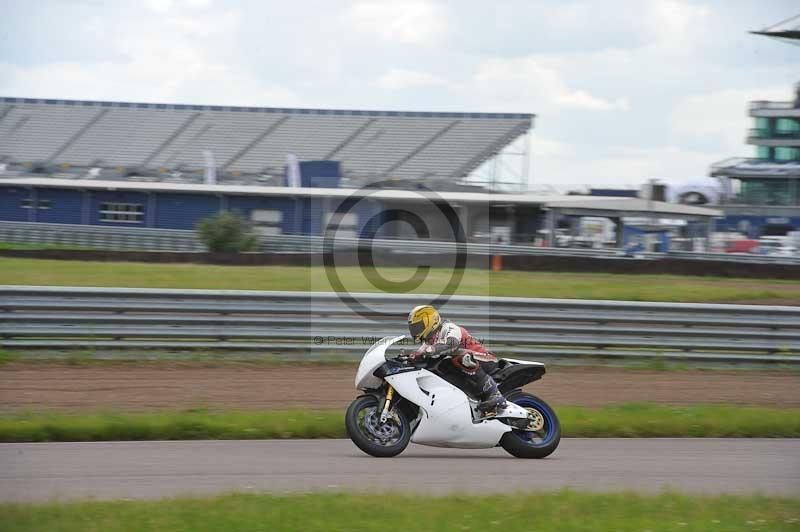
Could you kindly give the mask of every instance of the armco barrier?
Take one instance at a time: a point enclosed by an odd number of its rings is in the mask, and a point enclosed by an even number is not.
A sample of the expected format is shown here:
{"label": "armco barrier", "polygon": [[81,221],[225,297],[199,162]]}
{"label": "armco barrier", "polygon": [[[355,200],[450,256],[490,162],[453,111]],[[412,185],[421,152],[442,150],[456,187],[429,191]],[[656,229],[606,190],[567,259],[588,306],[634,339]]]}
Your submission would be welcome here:
{"label": "armco barrier", "polygon": [[[117,352],[133,349],[140,356],[167,351],[207,350],[215,352],[246,351],[307,357],[336,353],[352,358],[359,357],[374,339],[404,332],[407,309],[427,299],[419,295],[352,294],[369,309],[366,317],[359,317],[333,293],[136,289],[0,286],[0,346],[29,353],[36,349]],[[574,358],[579,357],[800,364],[800,307],[690,304],[455,296],[441,308],[444,314],[464,325],[496,352],[505,356]]]}

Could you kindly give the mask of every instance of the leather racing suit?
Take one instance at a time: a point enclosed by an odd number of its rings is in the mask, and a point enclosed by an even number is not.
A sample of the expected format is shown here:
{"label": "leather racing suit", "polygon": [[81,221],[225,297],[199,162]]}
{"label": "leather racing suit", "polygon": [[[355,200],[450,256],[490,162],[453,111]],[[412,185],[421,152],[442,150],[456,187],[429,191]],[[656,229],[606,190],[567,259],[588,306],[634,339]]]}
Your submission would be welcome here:
{"label": "leather racing suit", "polygon": [[489,352],[483,344],[469,333],[467,329],[449,321],[445,320],[423,343],[421,347],[411,354],[412,359],[423,357],[437,358],[449,357],[449,361],[444,362],[438,366],[445,378],[482,402],[477,406],[484,414],[505,406],[506,401],[499,390],[495,381],[487,372],[494,368],[497,358]]}

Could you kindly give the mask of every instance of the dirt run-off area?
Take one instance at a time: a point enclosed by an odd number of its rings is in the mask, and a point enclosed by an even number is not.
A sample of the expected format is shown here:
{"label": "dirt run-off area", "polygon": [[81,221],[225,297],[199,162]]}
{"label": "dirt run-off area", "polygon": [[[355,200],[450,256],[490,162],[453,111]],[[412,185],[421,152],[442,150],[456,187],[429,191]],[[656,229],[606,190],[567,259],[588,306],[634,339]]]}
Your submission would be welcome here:
{"label": "dirt run-off area", "polygon": [[[211,410],[258,410],[300,408],[323,409],[343,409],[359,393],[352,387],[356,366],[347,364],[285,364],[180,362],[92,363],[73,365],[62,363],[14,363],[0,365],[0,413],[16,413],[28,411],[49,411],[72,412],[105,411],[128,412],[203,408]],[[700,403],[786,407],[800,407],[800,372],[729,370],[722,371],[678,370],[661,371],[613,368],[575,367],[551,367],[545,377],[525,388],[555,405],[603,406],[609,404],[636,402],[681,405]]]}

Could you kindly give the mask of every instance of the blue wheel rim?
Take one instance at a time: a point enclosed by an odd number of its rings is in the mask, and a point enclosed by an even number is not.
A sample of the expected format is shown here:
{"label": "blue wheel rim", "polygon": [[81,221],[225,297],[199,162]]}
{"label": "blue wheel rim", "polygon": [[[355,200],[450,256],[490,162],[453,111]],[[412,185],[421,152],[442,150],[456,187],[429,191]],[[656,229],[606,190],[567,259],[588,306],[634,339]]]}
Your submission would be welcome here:
{"label": "blue wheel rim", "polygon": [[[529,397],[522,397],[510,401],[515,404],[524,408],[535,408],[543,417],[545,421],[544,436],[538,436],[540,432],[532,433],[528,431],[512,430],[513,434],[518,438],[527,444],[538,445],[536,446],[548,444],[554,438],[555,432],[555,420],[554,415],[549,407]],[[541,441],[534,441],[538,438]]]}

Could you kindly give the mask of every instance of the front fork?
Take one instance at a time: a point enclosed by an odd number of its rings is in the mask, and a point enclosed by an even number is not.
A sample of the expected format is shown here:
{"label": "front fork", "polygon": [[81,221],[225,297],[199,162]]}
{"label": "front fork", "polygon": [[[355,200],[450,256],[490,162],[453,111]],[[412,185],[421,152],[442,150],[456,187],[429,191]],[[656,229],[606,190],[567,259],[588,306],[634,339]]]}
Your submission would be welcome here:
{"label": "front fork", "polygon": [[394,390],[392,386],[387,383],[387,391],[385,396],[385,400],[383,406],[380,417],[380,422],[385,423],[388,419],[391,402],[394,395]]}

